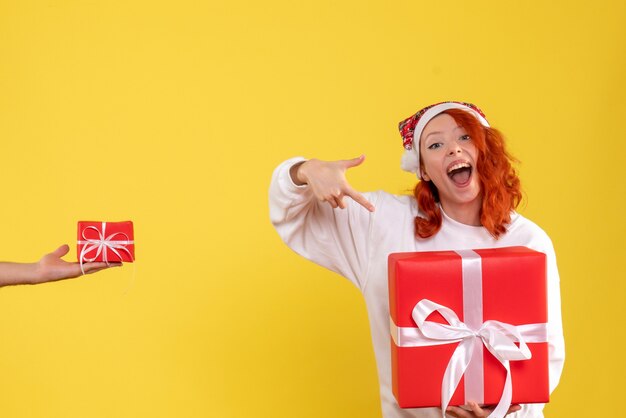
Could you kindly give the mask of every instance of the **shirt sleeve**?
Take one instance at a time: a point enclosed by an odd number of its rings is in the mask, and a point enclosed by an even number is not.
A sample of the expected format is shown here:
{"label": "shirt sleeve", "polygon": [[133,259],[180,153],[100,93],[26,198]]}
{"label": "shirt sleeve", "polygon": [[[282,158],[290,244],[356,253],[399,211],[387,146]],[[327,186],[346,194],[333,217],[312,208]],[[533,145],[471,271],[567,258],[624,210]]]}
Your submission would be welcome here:
{"label": "shirt sleeve", "polygon": [[[541,239],[542,243],[534,248],[535,250],[545,252],[547,260],[548,312],[548,324],[547,328],[548,338],[549,378],[549,388],[551,394],[558,384],[563,370],[565,357],[565,348],[562,323],[560,287],[560,281],[554,249],[552,243],[547,235],[543,232]],[[509,415],[512,418],[535,418],[543,416],[542,411],[545,405],[543,404],[524,404],[519,412]]]}
{"label": "shirt sleeve", "polygon": [[[289,171],[293,165],[305,159],[298,157],[286,161],[277,167],[273,174],[269,191],[270,219],[282,239],[292,250],[306,258],[347,278],[362,290],[368,265],[368,256],[370,228],[373,217],[371,213],[348,197],[345,197],[346,209],[334,209],[328,204],[317,200],[308,186],[298,186],[293,183]],[[371,201],[372,196],[364,194]]]}
{"label": "shirt sleeve", "polygon": [[549,299],[548,306],[548,335],[549,349],[550,371],[549,384],[550,382],[550,392],[552,393],[558,384],[562,373],[565,357],[565,348],[562,321],[561,309],[560,280],[555,257],[554,251],[551,247],[551,252],[548,256],[548,295]]}

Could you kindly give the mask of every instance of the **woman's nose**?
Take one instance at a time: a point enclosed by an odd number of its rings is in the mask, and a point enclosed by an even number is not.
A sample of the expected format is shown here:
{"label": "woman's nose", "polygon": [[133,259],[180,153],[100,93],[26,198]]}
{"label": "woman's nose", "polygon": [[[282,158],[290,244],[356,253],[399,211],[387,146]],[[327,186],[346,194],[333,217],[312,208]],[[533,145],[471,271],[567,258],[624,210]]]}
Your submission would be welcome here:
{"label": "woman's nose", "polygon": [[458,154],[456,153],[461,153],[461,148],[458,144],[454,143],[452,144],[451,144],[448,150],[448,154],[451,155]]}

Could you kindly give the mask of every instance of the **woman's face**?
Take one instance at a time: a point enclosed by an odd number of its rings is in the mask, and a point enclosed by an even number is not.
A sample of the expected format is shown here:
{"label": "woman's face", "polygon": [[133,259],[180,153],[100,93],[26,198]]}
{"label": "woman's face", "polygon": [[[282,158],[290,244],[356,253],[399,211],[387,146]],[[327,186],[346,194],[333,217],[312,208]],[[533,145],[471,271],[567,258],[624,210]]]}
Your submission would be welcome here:
{"label": "woman's face", "polygon": [[476,171],[476,164],[478,152],[472,140],[465,131],[450,115],[443,113],[430,120],[422,132],[420,139],[420,152],[422,163],[422,178],[427,181],[432,181],[438,189],[440,200],[445,212],[472,204],[471,208],[480,208],[481,202],[481,193],[479,180]]}

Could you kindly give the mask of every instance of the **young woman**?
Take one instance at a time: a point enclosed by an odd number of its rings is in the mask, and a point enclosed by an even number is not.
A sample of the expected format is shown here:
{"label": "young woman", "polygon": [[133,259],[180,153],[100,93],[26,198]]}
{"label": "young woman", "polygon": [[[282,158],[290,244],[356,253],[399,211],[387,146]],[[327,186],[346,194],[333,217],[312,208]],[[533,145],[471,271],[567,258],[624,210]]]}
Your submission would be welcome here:
{"label": "young woman", "polygon": [[[346,277],[360,289],[366,301],[378,370],[383,417],[388,418],[413,417],[441,417],[441,411],[436,408],[400,409],[391,391],[391,366],[387,277],[387,258],[390,253],[524,246],[546,254],[548,262],[548,337],[550,361],[550,391],[556,387],[563,367],[564,349],[561,321],[559,279],[553,246],[548,236],[538,226],[514,211],[521,198],[520,185],[500,133],[489,125],[482,112],[471,103],[445,102],[426,107],[399,124],[405,148],[401,168],[416,174],[421,180],[415,188],[414,196],[396,196],[381,191],[361,194],[351,187],[344,176],[346,171],[363,163],[363,156],[350,160],[335,161],[295,158],[282,163],[274,172],[270,188],[270,217],[279,234],[289,247],[306,258]],[[445,413],[455,417],[487,417],[492,409],[470,402],[468,410],[450,406]],[[511,405],[509,412],[515,417],[542,417],[543,404]]]}

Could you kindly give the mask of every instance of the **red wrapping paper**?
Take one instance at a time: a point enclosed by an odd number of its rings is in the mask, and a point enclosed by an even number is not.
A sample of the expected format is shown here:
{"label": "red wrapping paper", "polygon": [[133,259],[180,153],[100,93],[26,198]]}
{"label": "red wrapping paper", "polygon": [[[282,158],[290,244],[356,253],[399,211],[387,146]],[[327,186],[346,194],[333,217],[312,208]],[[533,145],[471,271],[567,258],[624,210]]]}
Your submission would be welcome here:
{"label": "red wrapping paper", "polygon": [[132,221],[115,222],[78,221],[78,234],[77,247],[78,261],[82,263],[95,261],[102,262],[133,262],[135,258],[134,234]]}
{"label": "red wrapping paper", "polygon": [[[507,248],[475,250],[481,257],[482,271],[483,321],[496,320],[515,325],[547,323],[546,255],[521,246]],[[391,320],[399,327],[417,327],[411,315],[414,306],[422,299],[427,299],[448,307],[463,321],[464,300],[461,256],[453,251],[398,253],[389,255],[389,296]],[[404,408],[440,406],[442,381],[447,365],[458,343],[423,347],[397,347],[392,338],[391,344],[392,366],[392,388],[399,405]],[[528,343],[533,357],[529,360],[510,362],[513,387],[513,403],[544,403],[549,401],[548,360],[548,342]],[[499,403],[507,372],[486,348],[483,353],[484,365],[484,404],[493,405]],[[450,401],[450,405],[466,405],[464,382],[463,377]],[[447,323],[437,312],[428,317],[434,322]]]}

